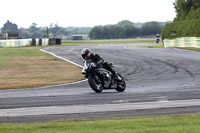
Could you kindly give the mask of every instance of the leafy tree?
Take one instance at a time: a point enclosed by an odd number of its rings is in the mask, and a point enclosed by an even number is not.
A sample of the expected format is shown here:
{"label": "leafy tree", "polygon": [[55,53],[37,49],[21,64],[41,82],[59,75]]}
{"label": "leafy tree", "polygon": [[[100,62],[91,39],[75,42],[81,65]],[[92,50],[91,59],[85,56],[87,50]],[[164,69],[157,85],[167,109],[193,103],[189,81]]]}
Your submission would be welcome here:
{"label": "leafy tree", "polygon": [[30,36],[33,38],[41,38],[44,34],[44,29],[42,29],[38,28],[36,23],[32,23],[32,24],[29,28]]}
{"label": "leafy tree", "polygon": [[49,32],[52,33],[52,37],[56,37],[60,35],[61,34],[63,29],[62,28],[57,25],[59,24],[55,24],[54,27],[52,23],[50,26]]}
{"label": "leafy tree", "polygon": [[160,33],[161,33],[162,29],[162,26],[157,22],[154,21],[150,22],[144,23],[141,29],[141,33],[139,33],[146,36],[150,35],[154,35]]}
{"label": "leafy tree", "polygon": [[121,26],[120,27],[124,26],[129,25],[133,26],[135,24],[133,23],[128,20],[123,20],[125,21],[122,21],[118,23],[117,22],[117,26]]}
{"label": "leafy tree", "polygon": [[200,6],[200,0],[177,0],[173,3],[174,5],[174,7],[176,11],[176,16],[175,21],[178,21],[187,19],[187,17],[186,17],[190,12],[192,9],[193,11],[199,8]]}
{"label": "leafy tree", "polygon": [[2,32],[5,32],[3,33],[8,32],[18,32],[18,26],[17,25],[13,23],[8,20],[4,25],[2,29]]}

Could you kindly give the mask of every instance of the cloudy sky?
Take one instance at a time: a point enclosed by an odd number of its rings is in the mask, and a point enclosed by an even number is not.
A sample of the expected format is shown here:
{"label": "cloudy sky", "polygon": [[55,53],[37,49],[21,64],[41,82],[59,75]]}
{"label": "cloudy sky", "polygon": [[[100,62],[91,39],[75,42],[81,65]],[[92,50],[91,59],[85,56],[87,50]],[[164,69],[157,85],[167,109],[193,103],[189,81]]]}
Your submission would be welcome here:
{"label": "cloudy sky", "polygon": [[88,26],[91,27],[99,25],[114,24],[118,23],[120,21],[124,20],[128,20],[132,22],[136,22],[159,21],[161,22],[166,21],[172,21],[176,15],[173,4],[174,0],[2,0],[0,10],[0,27],[3,27],[3,25],[8,20],[18,25],[18,27],[29,27],[32,23],[36,23],[39,26],[49,26],[52,22],[53,24],[57,23],[60,26],[64,27],[73,26],[78,27],[82,26],[84,27]]}

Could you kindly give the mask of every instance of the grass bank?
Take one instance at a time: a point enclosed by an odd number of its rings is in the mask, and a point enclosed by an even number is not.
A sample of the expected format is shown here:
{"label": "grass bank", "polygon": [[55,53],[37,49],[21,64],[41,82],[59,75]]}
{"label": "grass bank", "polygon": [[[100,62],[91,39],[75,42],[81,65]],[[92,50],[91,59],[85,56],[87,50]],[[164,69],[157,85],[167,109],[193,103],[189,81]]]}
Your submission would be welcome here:
{"label": "grass bank", "polygon": [[3,133],[117,133],[115,132],[124,133],[199,133],[200,129],[200,114],[192,114],[190,115],[177,115],[161,116],[143,117],[121,118],[105,119],[83,120],[75,120],[61,121],[57,121],[42,123],[36,123],[16,124],[4,124],[0,125],[0,131]]}
{"label": "grass bank", "polygon": [[200,48],[190,47],[175,47],[178,48],[183,49],[196,51],[200,52]]}
{"label": "grass bank", "polygon": [[0,48],[0,89],[11,89],[26,88],[30,88],[59,84],[72,82],[83,79],[83,77],[80,72],[82,68],[75,66],[51,56],[50,55],[40,51],[38,47],[27,47],[25,48]]}
{"label": "grass bank", "polygon": [[141,46],[128,46],[128,48],[164,48],[164,46],[162,45],[145,45]]}
{"label": "grass bank", "polygon": [[96,45],[111,44],[144,44],[155,43],[155,39],[153,38],[141,38],[137,39],[115,39],[99,40],[77,40],[73,41],[75,40],[70,40],[62,41],[62,45],[68,45],[70,46],[74,45],[72,46],[77,45]]}

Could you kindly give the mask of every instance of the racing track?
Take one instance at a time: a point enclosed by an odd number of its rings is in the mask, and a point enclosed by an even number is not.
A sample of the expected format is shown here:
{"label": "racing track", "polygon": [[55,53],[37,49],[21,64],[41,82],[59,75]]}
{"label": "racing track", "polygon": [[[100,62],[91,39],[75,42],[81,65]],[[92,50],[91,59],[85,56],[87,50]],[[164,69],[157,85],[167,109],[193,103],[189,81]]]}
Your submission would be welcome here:
{"label": "racing track", "polygon": [[[92,91],[86,81],[84,81],[72,84],[66,84],[46,87],[25,89],[26,90],[4,90],[0,91],[0,123],[20,122],[41,121],[55,120],[74,119],[96,118],[113,117],[140,116],[147,115],[175,114],[190,113],[200,113],[200,53],[200,52],[191,51],[173,48],[127,48],[127,45],[111,45],[107,46],[87,46],[93,51],[101,55],[106,61],[114,63],[115,68],[126,80],[127,88],[125,92],[119,93],[114,90],[106,90],[99,94]],[[82,66],[82,61],[80,56],[80,52],[83,47],[81,46],[76,46],[72,47],[51,47],[43,49]]]}

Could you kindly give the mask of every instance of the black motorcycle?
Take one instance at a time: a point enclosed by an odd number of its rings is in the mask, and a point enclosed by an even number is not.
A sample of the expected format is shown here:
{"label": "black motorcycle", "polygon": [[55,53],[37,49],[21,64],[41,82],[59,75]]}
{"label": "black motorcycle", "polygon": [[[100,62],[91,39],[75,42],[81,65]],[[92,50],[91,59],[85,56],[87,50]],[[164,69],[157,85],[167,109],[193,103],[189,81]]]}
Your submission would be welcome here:
{"label": "black motorcycle", "polygon": [[158,33],[156,36],[156,43],[158,44],[160,41],[160,35]]}
{"label": "black motorcycle", "polygon": [[158,44],[160,42],[160,38],[156,38],[156,43]]}
{"label": "black motorcycle", "polygon": [[[126,88],[126,84],[123,78],[120,74],[117,73],[118,77],[118,79],[115,79],[114,75],[109,71],[102,67],[102,65],[97,64],[91,61],[92,60],[88,60],[84,62],[84,67],[82,71],[82,74],[85,75],[86,78],[88,78],[88,82],[91,88],[97,93],[101,93],[103,91],[101,90],[110,89],[114,89],[118,91],[119,92],[123,92]],[[111,67],[113,67],[113,65],[114,64],[110,63]]]}

